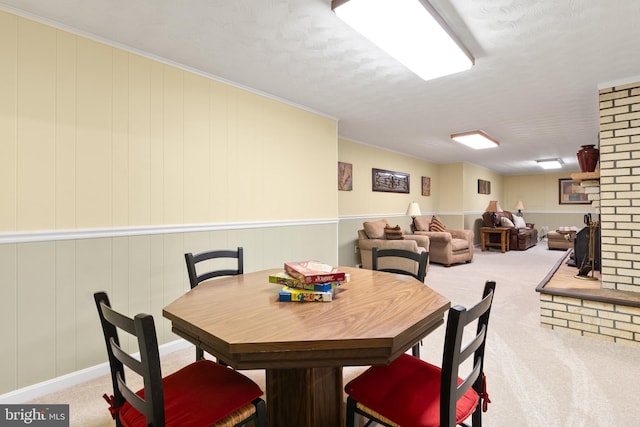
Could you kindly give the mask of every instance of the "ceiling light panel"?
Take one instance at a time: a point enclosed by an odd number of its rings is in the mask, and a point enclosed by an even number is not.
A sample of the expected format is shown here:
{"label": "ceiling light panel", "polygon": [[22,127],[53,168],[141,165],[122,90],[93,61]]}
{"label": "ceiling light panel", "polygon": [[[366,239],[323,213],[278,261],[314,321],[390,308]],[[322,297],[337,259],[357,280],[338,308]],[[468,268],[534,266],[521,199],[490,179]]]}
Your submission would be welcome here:
{"label": "ceiling light panel", "polygon": [[544,160],[537,160],[538,166],[539,166],[544,169],[558,169],[562,168],[563,163],[562,160],[558,159],[548,159]]}
{"label": "ceiling light panel", "polygon": [[434,9],[424,0],[350,0],[346,1],[334,0],[332,6],[337,16],[345,22],[423,79],[428,80],[470,69],[473,64],[473,57],[454,40],[441,24],[446,25]]}
{"label": "ceiling light panel", "polygon": [[499,142],[488,135],[484,132],[480,130],[475,130],[477,131],[472,131],[463,133],[453,134],[451,135],[451,139],[468,146],[474,149],[479,149],[494,148],[499,146]]}

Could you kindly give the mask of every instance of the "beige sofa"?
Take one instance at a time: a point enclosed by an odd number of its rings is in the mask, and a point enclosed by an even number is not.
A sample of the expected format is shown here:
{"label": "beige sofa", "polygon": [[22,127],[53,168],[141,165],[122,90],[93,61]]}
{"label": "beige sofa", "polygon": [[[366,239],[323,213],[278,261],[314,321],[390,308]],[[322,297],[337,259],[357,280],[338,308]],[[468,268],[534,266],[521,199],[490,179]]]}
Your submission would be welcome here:
{"label": "beige sofa", "polygon": [[430,261],[447,266],[458,263],[465,263],[472,262],[473,258],[474,248],[473,244],[474,234],[471,230],[452,229],[446,228],[445,231],[429,231],[431,228],[432,217],[415,217],[415,227],[411,223],[411,228],[415,236],[421,236],[420,235],[429,237],[430,243]]}
{"label": "beige sofa", "polygon": [[[407,250],[418,253],[430,250],[430,244],[429,237],[420,235],[403,234],[402,239],[394,240],[387,239],[384,232],[385,226],[389,225],[386,220],[363,222],[363,229],[358,230],[358,246],[361,259],[362,267],[366,269],[372,269],[372,248],[385,249],[394,248]],[[417,273],[417,266],[415,262],[396,258],[384,258],[380,260],[379,268],[397,268]]]}

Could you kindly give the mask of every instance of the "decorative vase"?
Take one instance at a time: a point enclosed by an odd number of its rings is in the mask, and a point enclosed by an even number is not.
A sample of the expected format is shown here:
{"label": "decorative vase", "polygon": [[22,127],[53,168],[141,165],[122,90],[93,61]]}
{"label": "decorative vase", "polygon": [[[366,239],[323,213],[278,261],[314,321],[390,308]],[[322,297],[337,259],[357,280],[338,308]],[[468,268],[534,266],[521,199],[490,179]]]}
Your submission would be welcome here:
{"label": "decorative vase", "polygon": [[582,172],[594,172],[599,158],[599,149],[595,148],[595,145],[582,145],[580,150],[577,152],[577,156],[580,168]]}

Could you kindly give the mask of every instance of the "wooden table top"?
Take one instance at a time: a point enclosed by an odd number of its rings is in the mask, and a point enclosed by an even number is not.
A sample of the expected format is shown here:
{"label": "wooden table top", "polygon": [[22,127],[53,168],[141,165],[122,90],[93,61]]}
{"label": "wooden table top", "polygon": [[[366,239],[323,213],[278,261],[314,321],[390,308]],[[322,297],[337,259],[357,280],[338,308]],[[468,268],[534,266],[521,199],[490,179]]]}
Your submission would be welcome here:
{"label": "wooden table top", "polygon": [[481,227],[480,230],[484,232],[501,232],[510,230],[510,228],[508,227]]}
{"label": "wooden table top", "polygon": [[344,267],[340,269],[350,274],[350,281],[337,289],[332,302],[278,302],[278,292],[282,286],[268,282],[268,275],[283,270],[275,269],[216,279],[202,283],[164,308],[163,315],[172,321],[174,332],[238,369],[311,367],[386,364],[404,352],[442,323],[444,314],[450,306],[450,301],[412,277],[363,269]]}

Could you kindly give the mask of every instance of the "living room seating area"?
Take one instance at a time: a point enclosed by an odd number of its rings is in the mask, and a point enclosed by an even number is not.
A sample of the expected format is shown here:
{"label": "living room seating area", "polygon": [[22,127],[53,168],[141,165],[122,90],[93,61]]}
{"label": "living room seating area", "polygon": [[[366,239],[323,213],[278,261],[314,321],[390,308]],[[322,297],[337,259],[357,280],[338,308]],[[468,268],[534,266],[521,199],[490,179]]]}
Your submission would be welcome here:
{"label": "living room seating area", "polygon": [[[526,223],[522,217],[513,215],[511,211],[504,211],[500,212],[485,212],[482,216],[484,227],[500,227],[509,228],[509,250],[526,250],[536,245],[538,240],[538,231],[533,223]],[[499,238],[497,235],[490,235],[491,243],[497,243]]]}

